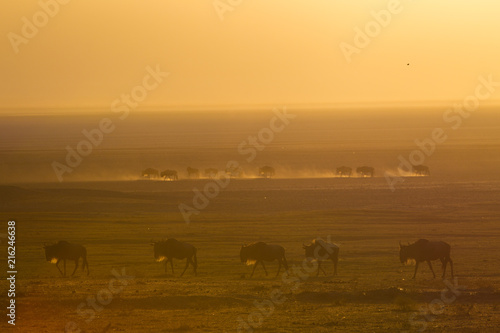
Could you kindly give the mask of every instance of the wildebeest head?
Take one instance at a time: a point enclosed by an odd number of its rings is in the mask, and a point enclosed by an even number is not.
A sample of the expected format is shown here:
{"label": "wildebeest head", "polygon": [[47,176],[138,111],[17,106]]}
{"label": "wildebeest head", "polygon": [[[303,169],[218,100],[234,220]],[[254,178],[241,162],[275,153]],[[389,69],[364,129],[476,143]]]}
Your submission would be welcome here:
{"label": "wildebeest head", "polygon": [[57,244],[52,244],[54,245],[44,245],[45,254],[46,258],[47,261],[56,262],[59,256],[59,254],[57,250]]}
{"label": "wildebeest head", "polygon": [[248,245],[248,246],[244,244],[241,248],[240,253],[240,259],[242,263],[246,263],[246,265],[251,265],[256,263],[255,254],[255,249],[254,244]]}
{"label": "wildebeest head", "polygon": [[314,254],[315,244],[313,244],[307,245],[303,244],[303,249],[305,250],[305,254],[306,258],[314,258]]}
{"label": "wildebeest head", "polygon": [[166,241],[162,240],[163,241],[160,241],[152,243],[154,250],[154,257],[156,261],[160,262],[166,259],[167,255],[166,251],[167,253]]}
{"label": "wildebeest head", "polygon": [[409,252],[408,245],[404,245],[400,243],[400,260],[403,264],[408,262],[410,258],[409,257]]}
{"label": "wildebeest head", "polygon": [[243,244],[240,250],[240,258],[242,263],[247,261],[248,259],[248,249],[246,245],[244,244]]}

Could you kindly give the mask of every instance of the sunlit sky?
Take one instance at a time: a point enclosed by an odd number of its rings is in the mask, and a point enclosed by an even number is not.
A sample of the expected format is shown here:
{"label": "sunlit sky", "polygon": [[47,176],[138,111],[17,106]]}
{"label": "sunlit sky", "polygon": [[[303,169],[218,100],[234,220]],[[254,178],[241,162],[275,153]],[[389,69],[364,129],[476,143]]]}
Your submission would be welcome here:
{"label": "sunlit sky", "polygon": [[[139,106],[177,107],[185,106],[211,107],[225,105],[312,104],[405,103],[461,100],[474,92],[480,75],[491,75],[500,82],[500,4],[490,0],[465,1],[439,0],[400,1],[399,12],[391,15],[390,22],[372,37],[368,45],[359,48],[349,63],[339,47],[342,42],[355,46],[355,27],[362,29],[374,19],[371,12],[386,9],[391,1],[313,0],[245,0],[224,13],[217,13],[213,0],[182,1],[178,0],[105,0],[68,1],[44,26],[39,0],[2,1],[0,57],[0,108],[94,107],[109,108],[112,102],[142,83],[148,66],[170,73],[159,86],[151,90]],[[14,46],[12,33],[23,38],[24,16],[32,23],[34,14],[42,23],[37,33]],[[500,100],[500,87],[492,98],[493,102]]]}

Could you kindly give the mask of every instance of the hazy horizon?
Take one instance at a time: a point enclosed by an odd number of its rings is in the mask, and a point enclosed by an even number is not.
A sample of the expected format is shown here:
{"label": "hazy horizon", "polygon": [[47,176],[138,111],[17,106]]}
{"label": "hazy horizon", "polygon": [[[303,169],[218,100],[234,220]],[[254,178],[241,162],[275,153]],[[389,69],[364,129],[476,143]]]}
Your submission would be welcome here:
{"label": "hazy horizon", "polygon": [[[270,165],[276,168],[276,178],[288,177],[299,178],[334,177],[335,168],[345,164],[354,167],[370,164],[376,168],[378,177],[383,177],[385,172],[397,173],[399,154],[406,156],[418,147],[414,140],[430,140],[434,128],[443,128],[448,138],[444,143],[436,145],[435,154],[426,158],[425,164],[430,166],[436,181],[454,174],[453,178],[472,179],[495,178],[500,162],[496,153],[500,144],[500,115],[495,108],[481,108],[455,128],[455,118],[443,119],[443,108],[403,110],[371,109],[345,109],[340,112],[297,110],[293,108],[280,107],[257,112],[245,110],[235,111],[210,111],[132,112],[123,120],[111,112],[51,114],[47,115],[3,116],[0,125],[0,183],[44,181],[58,181],[52,165],[55,161],[64,164],[68,147],[75,149],[79,143],[90,140],[81,131],[94,131],[103,119],[110,119],[114,127],[113,132],[103,135],[102,142],[93,146],[91,154],[83,157],[81,165],[63,176],[63,181],[104,180],[141,180],[141,171],[149,167],[177,170],[181,179],[186,178],[185,171],[188,166],[201,169],[214,167],[222,171],[228,161],[238,160],[248,177],[256,177],[258,166]],[[255,160],[248,162],[248,149],[239,150],[239,145],[250,137],[257,137],[264,128],[268,129],[277,109],[281,112],[286,109],[286,113],[296,117],[281,131],[273,134],[273,140],[258,150]],[[476,163],[469,163],[473,155]]]}

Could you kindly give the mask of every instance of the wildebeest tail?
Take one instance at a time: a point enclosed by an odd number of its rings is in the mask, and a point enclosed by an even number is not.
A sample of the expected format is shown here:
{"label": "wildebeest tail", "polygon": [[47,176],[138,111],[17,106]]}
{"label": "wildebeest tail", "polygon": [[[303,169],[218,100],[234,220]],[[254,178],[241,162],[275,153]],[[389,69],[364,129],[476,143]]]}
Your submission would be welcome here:
{"label": "wildebeest tail", "polygon": [[88,263],[86,257],[84,257],[83,260],[82,271],[86,270],[85,269],[86,266],[87,268],[87,275],[89,275],[89,268]]}
{"label": "wildebeest tail", "polygon": [[282,253],[283,264],[285,268],[286,271],[288,271],[288,264],[286,259],[285,252],[284,248],[282,248],[281,255]]}
{"label": "wildebeest tail", "polygon": [[83,248],[83,252],[82,259],[83,257],[82,271],[85,271],[85,267],[87,267],[87,275],[89,275],[89,268],[87,258],[87,252],[85,248]]}

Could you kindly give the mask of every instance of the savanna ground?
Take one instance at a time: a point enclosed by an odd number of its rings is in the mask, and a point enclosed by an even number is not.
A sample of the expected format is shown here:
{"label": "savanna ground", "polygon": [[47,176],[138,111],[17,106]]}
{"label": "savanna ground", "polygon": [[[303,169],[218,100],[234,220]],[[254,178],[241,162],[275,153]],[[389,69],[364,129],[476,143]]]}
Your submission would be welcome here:
{"label": "savanna ground", "polygon": [[[425,332],[496,332],[500,326],[500,224],[500,181],[438,183],[434,177],[410,177],[393,192],[388,189],[384,177],[348,179],[277,179],[233,180],[189,225],[184,222],[177,208],[179,203],[192,204],[194,186],[201,189],[209,180],[166,182],[144,181],[27,184],[0,187],[1,217],[6,227],[8,219],[17,222],[17,317],[14,332],[61,332],[65,331],[104,332],[235,332],[240,324],[239,319],[253,323],[256,332],[410,332],[425,328]],[[448,271],[447,280],[441,280],[441,265],[435,262],[433,266],[438,278],[434,279],[426,264],[421,265],[416,281],[411,279],[414,266],[403,266],[399,261],[399,241],[412,242],[420,238],[443,240],[451,244],[459,292],[443,294],[448,302],[432,301],[441,298],[447,282],[453,284]],[[284,281],[281,274],[276,278],[277,263],[267,263],[268,278],[259,266],[251,279],[251,268],[239,262],[239,251],[241,244],[259,240],[285,246],[291,275]],[[90,277],[78,270],[74,277],[61,277],[55,266],[45,261],[42,245],[64,239],[87,246]],[[163,264],[154,261],[151,242],[165,237],[174,237],[198,247],[198,276],[193,276],[191,267],[182,278],[183,262],[175,261],[175,274],[165,273]],[[332,262],[324,264],[327,276],[292,269],[303,266],[304,254],[302,245],[317,237],[335,242],[341,246],[338,276],[333,276]],[[135,277],[125,280],[124,285],[114,280],[113,270]],[[267,305],[272,298],[279,303],[260,311],[254,302]],[[86,305],[87,301],[96,297],[106,304]],[[110,280],[117,293],[109,299]],[[68,261],[67,269],[70,274],[74,264]],[[9,326],[4,319],[0,325],[2,330]],[[1,295],[6,295],[7,288],[4,282]],[[2,308],[6,306],[6,297],[2,297]]]}

